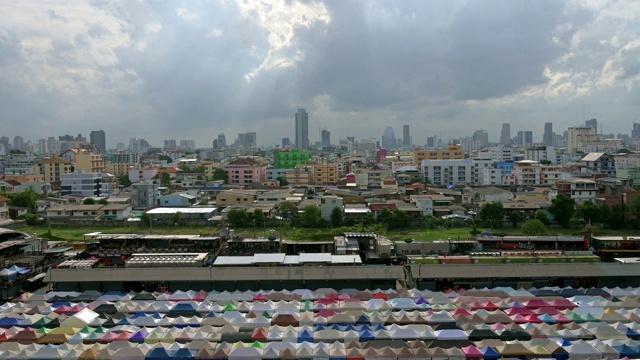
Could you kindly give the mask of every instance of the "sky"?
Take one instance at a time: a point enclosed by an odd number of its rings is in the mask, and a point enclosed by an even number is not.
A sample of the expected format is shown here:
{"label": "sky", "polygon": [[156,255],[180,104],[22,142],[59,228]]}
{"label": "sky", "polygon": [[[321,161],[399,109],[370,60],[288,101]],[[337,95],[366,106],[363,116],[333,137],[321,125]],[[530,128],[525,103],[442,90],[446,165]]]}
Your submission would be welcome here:
{"label": "sky", "polygon": [[165,1],[125,0],[22,0],[0,2],[0,136],[22,135],[26,140],[81,133],[88,138],[90,130],[105,130],[109,148],[132,137],[144,138],[155,146],[162,146],[164,139],[194,139],[197,147],[208,147],[221,131],[229,142],[233,142],[239,132],[256,131],[259,146],[280,144],[282,137],[294,138],[294,114],[299,107],[308,110],[311,142],[319,141],[320,129],[330,130],[332,143],[350,136],[379,139],[388,125],[401,137],[403,124],[410,125],[413,144],[422,145],[430,135],[445,139],[468,136],[478,129],[488,130],[491,141],[499,141],[501,123],[511,123],[512,137],[519,130],[532,130],[535,142],[541,140],[544,122],[554,122],[554,131],[560,133],[570,126],[582,125],[584,119],[597,118],[604,133],[630,134],[633,122],[640,122],[640,1],[450,0],[357,1],[333,0],[211,0]]}

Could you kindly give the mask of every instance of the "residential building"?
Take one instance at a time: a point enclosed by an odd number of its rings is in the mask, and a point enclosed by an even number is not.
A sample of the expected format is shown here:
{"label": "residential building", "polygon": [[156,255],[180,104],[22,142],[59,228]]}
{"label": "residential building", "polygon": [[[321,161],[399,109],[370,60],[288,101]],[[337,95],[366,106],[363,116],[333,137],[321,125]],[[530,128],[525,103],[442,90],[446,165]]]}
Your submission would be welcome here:
{"label": "residential building", "polygon": [[514,195],[511,191],[491,186],[486,187],[480,187],[472,189],[474,202],[480,202],[489,203],[496,202],[505,203],[510,201],[514,199]]}
{"label": "residential building", "polygon": [[46,210],[46,217],[51,221],[90,220],[99,220],[104,214],[101,208],[109,205],[94,204],[96,205],[70,205],[56,205]]}
{"label": "residential building", "polygon": [[290,185],[297,186],[306,186],[313,185],[314,180],[313,173],[313,165],[298,165],[291,171],[285,172],[285,179]]}
{"label": "residential building", "polygon": [[567,196],[579,203],[589,200],[595,202],[598,192],[597,184],[594,180],[581,178],[572,178],[567,180],[560,180],[553,184],[552,189],[549,194],[550,198],[549,199],[550,201],[560,194]]}
{"label": "residential building", "polygon": [[5,221],[10,220],[9,210],[9,206],[8,203],[12,200],[4,196],[0,195],[0,223],[2,223]]}
{"label": "residential building", "polygon": [[219,133],[216,140],[216,144],[215,148],[220,149],[224,148],[227,146],[226,141],[226,137],[224,133]]}
{"label": "residential building", "polygon": [[174,139],[170,139],[172,140],[164,140],[164,149],[176,149],[177,147],[176,140]]}
{"label": "residential building", "polygon": [[596,118],[595,118],[585,121],[585,127],[591,127],[593,130],[594,134],[598,134],[598,123]]}
{"label": "residential building", "polygon": [[90,143],[94,145],[101,153],[105,153],[106,151],[106,139],[105,132],[102,130],[98,130],[96,131],[91,131],[90,136]]}
{"label": "residential building", "polygon": [[553,164],[557,164],[557,158],[556,154],[555,147],[542,144],[533,144],[525,147],[524,158],[526,160],[530,160],[540,162],[545,162],[547,161]]}
{"label": "residential building", "polygon": [[274,155],[274,165],[273,165],[275,169],[291,169],[298,165],[304,164],[308,161],[312,159],[313,155],[311,151],[303,151],[295,149],[286,148],[284,149],[275,149],[273,153]]}
{"label": "residential building", "polygon": [[136,166],[134,164],[118,163],[111,163],[109,162],[105,164],[105,169],[107,173],[117,176],[127,175],[129,171],[130,170]]}
{"label": "residential building", "polygon": [[472,159],[460,159],[458,160],[423,160],[421,164],[423,175],[423,177],[429,184],[441,186],[455,185],[459,183],[471,183],[473,180],[473,176],[474,164]]}
{"label": "residential building", "polygon": [[145,210],[152,207],[156,206],[159,195],[159,186],[157,182],[149,180],[145,180],[132,184],[132,194],[131,198],[133,209],[136,210],[140,209]]}
{"label": "residential building", "polygon": [[100,154],[92,153],[84,150],[80,150],[75,154],[73,162],[74,166],[74,171],[82,171],[86,173],[100,173],[105,172],[106,169],[104,160]]}
{"label": "residential building", "polygon": [[266,166],[251,158],[240,158],[225,165],[223,168],[227,173],[228,177],[228,184],[242,186],[250,184],[260,184],[266,180]]}
{"label": "residential building", "polygon": [[240,147],[247,148],[257,147],[257,136],[256,132],[249,132],[245,133],[239,133],[238,136],[237,140],[236,145]]}
{"label": "residential building", "polygon": [[502,173],[500,169],[496,168],[484,168],[481,175],[482,175],[482,179],[480,183],[482,185],[502,185]]}
{"label": "residential building", "polygon": [[329,165],[321,165],[317,164],[313,166],[314,185],[336,185],[339,179],[337,166],[333,164]]}
{"label": "residential building", "polygon": [[589,168],[599,172],[605,174],[610,177],[615,177],[616,171],[614,158],[609,155],[605,153],[599,152],[593,152],[588,154],[581,159],[581,163],[585,164]]}
{"label": "residential building", "polygon": [[43,175],[43,181],[53,184],[54,183],[60,183],[62,175],[72,172],[72,163],[68,161],[64,160],[60,158],[52,158],[50,159],[45,159],[36,164],[38,173],[39,174]]}
{"label": "residential building", "polygon": [[542,169],[539,163],[535,161],[527,160],[523,160],[517,162],[513,168],[512,173],[516,180],[517,185],[533,186],[542,184]]}
{"label": "residential building", "polygon": [[592,141],[597,139],[597,135],[592,127],[581,126],[579,127],[569,127],[568,129],[567,150],[570,154],[574,154],[582,148],[584,143]]}
{"label": "residential building", "polygon": [[417,166],[421,165],[423,160],[460,160],[465,158],[465,153],[461,145],[450,144],[447,150],[424,150],[420,148],[413,149],[413,164]]}
{"label": "residential building", "polygon": [[285,179],[286,175],[287,172],[291,172],[295,170],[293,168],[289,169],[284,169],[268,168],[267,171],[267,179],[272,180],[274,180],[280,178]]}
{"label": "residential building", "polygon": [[195,149],[195,141],[193,140],[180,140],[179,147],[181,149],[187,151],[194,151]]}
{"label": "residential building", "polygon": [[217,163],[213,162],[214,163],[206,163],[203,165],[205,169],[204,174],[205,180],[209,181],[213,179],[214,173],[217,169],[221,169],[223,165],[221,163]]}
{"label": "residential building", "polygon": [[476,130],[473,135],[473,141],[477,143],[478,148],[483,148],[489,145],[489,137],[488,132],[487,130],[479,129],[481,130]]}
{"label": "residential building", "polygon": [[494,166],[494,162],[492,158],[474,158],[473,161],[474,167],[472,183],[475,184],[481,184],[484,179],[484,169],[493,168]]}
{"label": "residential building", "polygon": [[407,165],[408,166],[403,166],[395,169],[394,170],[392,166],[392,171],[394,175],[396,182],[397,180],[398,185],[403,186],[420,182],[422,181],[422,173],[419,168],[415,166]]}
{"label": "residential building", "polygon": [[140,157],[139,153],[131,152],[127,151],[123,152],[113,153],[109,154],[109,162],[119,164],[140,164]]}
{"label": "residential building", "polygon": [[295,143],[296,149],[301,150],[309,150],[309,142],[308,113],[303,109],[298,109],[295,115]]}
{"label": "residential building", "polygon": [[319,208],[321,213],[322,218],[326,220],[330,220],[332,211],[337,208],[342,212],[344,212],[344,201],[342,197],[334,196],[323,196],[320,200]]}
{"label": "residential building", "polygon": [[134,183],[146,180],[150,180],[154,178],[158,174],[158,170],[154,168],[152,169],[132,169],[128,170],[128,174],[129,180],[133,183]]}
{"label": "residential building", "polygon": [[103,212],[104,215],[102,216],[101,220],[123,220],[127,219],[131,216],[132,208],[130,204],[113,203],[111,204],[107,204],[98,209]]}
{"label": "residential building", "polygon": [[267,191],[256,195],[256,201],[259,203],[273,203],[277,204],[288,199],[291,195],[289,190],[275,190],[271,191]]}
{"label": "residential building", "polygon": [[98,197],[103,195],[102,183],[103,181],[103,174],[94,172],[77,172],[73,173],[61,174],[61,195],[78,195],[84,197]]}
{"label": "residential building", "polygon": [[434,195],[411,195],[410,198],[411,203],[415,204],[417,208],[421,210],[424,216],[433,216],[444,215],[449,214],[449,207],[453,205],[455,200],[453,197],[444,195],[432,194]]}

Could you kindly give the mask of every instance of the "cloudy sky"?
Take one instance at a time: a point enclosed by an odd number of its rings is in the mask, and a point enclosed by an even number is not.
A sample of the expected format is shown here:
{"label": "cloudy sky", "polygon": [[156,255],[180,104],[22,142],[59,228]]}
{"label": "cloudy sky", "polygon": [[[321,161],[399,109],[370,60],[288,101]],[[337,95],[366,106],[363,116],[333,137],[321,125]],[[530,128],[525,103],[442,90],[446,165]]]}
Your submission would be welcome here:
{"label": "cloudy sky", "polygon": [[633,122],[640,122],[640,1],[540,1],[381,0],[377,1],[250,0],[162,1],[126,0],[24,0],[0,2],[0,136],[21,135],[27,140],[105,129],[109,147],[137,136],[161,147],[163,139],[195,139],[197,147],[208,147],[220,131],[232,142],[238,132],[257,131],[259,145],[279,144],[282,137],[294,137],[293,119],[296,108],[307,108],[311,141],[318,141],[320,129],[332,131],[332,143],[347,136],[381,138],[386,126],[392,126],[400,137],[403,124],[410,124],[414,143],[423,144],[427,136],[464,137],[481,128],[489,131],[491,141],[498,141],[501,123],[510,121],[512,131],[533,130],[535,140],[541,140],[544,122],[553,121],[556,133],[583,122],[583,108],[587,118],[597,117],[605,133],[629,133]]}

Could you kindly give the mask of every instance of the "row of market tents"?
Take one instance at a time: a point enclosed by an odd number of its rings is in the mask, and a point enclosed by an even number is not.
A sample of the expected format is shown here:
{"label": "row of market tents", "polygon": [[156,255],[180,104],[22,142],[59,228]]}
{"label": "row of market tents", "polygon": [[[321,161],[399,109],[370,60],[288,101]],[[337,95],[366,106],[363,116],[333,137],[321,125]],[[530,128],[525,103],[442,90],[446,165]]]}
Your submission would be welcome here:
{"label": "row of market tents", "polygon": [[413,289],[404,291],[380,290],[369,291],[322,289],[317,290],[222,292],[177,291],[172,293],[70,292],[28,293],[0,306],[0,359],[208,359],[345,358],[398,359],[410,358],[441,359],[553,358],[560,359],[640,358],[640,294],[636,288],[574,289],[565,288],[525,289],[496,288],[461,291],[430,292]]}

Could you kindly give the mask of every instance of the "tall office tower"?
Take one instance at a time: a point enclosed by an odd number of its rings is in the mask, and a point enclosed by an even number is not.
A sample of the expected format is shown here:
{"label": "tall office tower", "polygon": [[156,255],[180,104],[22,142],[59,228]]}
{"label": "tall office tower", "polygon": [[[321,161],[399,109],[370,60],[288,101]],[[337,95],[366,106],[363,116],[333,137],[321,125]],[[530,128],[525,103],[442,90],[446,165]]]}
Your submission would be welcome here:
{"label": "tall office tower", "polygon": [[90,143],[96,146],[96,147],[100,152],[105,153],[106,151],[106,138],[105,133],[102,129],[97,131],[91,131],[90,134]]}
{"label": "tall office tower", "polygon": [[38,153],[41,154],[47,154],[48,152],[48,143],[47,139],[39,139],[38,144]]}
{"label": "tall office tower", "polygon": [[180,140],[180,149],[186,150],[187,151],[191,151],[195,150],[195,141],[193,140]]}
{"label": "tall office tower", "polygon": [[389,126],[385,129],[382,139],[382,148],[391,149],[392,149],[396,148],[396,139],[393,128]]}
{"label": "tall office tower", "polygon": [[524,146],[528,144],[532,144],[533,140],[532,131],[518,131],[517,135],[517,142],[519,146]]}
{"label": "tall office tower", "polygon": [[473,135],[473,141],[478,143],[479,147],[484,147],[488,146],[489,142],[489,139],[488,132],[485,130],[480,129],[480,130],[475,131]]}
{"label": "tall office tower", "polygon": [[403,133],[402,144],[403,146],[407,146],[411,145],[410,128],[410,126],[408,125],[403,125]]}
{"label": "tall office tower", "polygon": [[640,123],[633,123],[633,129],[632,127],[631,137],[634,138],[640,138]]}
{"label": "tall office tower", "polygon": [[237,146],[248,148],[251,147],[256,147],[257,145],[257,137],[256,132],[248,132],[246,133],[240,133],[239,132],[238,137],[236,142]]}
{"label": "tall office tower", "polygon": [[14,139],[13,144],[13,148],[21,151],[24,146],[24,140],[22,136],[15,136]]}
{"label": "tall office tower", "polygon": [[167,149],[175,149],[176,147],[176,140],[172,139],[170,140],[164,140],[164,148]]}
{"label": "tall office tower", "polygon": [[308,150],[309,148],[308,120],[308,113],[303,109],[298,109],[295,115],[295,145],[298,150]]}
{"label": "tall office tower", "polygon": [[290,138],[286,137],[285,136],[282,140],[281,147],[284,148],[285,148],[291,145],[291,143]]}
{"label": "tall office tower", "polygon": [[502,129],[500,139],[500,143],[503,145],[511,145],[511,140],[510,123],[503,123],[502,125]]}
{"label": "tall office tower", "polygon": [[553,127],[553,123],[549,122],[548,122],[544,124],[543,143],[548,146],[555,146],[554,140]]}
{"label": "tall office tower", "polygon": [[218,148],[222,148],[226,147],[226,138],[224,133],[219,133],[217,139],[217,146]]}
{"label": "tall office tower", "polygon": [[330,147],[331,144],[330,137],[331,132],[325,129],[324,128],[321,132],[321,147],[324,149]]}
{"label": "tall office tower", "polygon": [[588,120],[584,123],[586,127],[590,127],[594,130],[594,134],[598,135],[598,130],[597,125],[598,127],[597,119],[593,118],[593,119]]}

